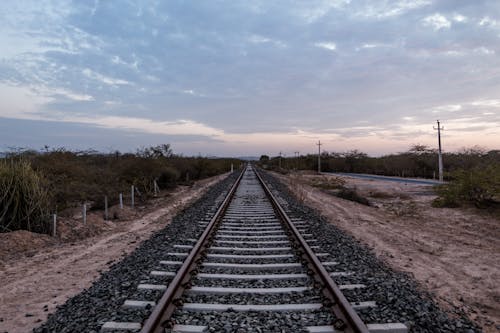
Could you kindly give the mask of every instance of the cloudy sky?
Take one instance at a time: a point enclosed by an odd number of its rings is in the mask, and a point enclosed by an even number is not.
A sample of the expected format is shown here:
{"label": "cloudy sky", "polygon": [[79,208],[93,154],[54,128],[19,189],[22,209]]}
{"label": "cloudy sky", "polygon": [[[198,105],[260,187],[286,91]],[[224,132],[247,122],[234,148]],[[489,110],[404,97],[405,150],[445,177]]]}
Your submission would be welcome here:
{"label": "cloudy sky", "polygon": [[326,151],[361,150],[373,155],[404,151],[416,143],[436,146],[435,120],[440,119],[444,125],[443,144],[447,151],[477,145],[491,149],[500,149],[500,0],[323,0],[286,1],[282,0],[126,1],[5,0],[0,3],[0,149],[11,147],[67,147],[73,149],[87,149],[134,151],[138,147],[170,142],[176,153],[235,156],[316,151],[315,143],[320,139]]}

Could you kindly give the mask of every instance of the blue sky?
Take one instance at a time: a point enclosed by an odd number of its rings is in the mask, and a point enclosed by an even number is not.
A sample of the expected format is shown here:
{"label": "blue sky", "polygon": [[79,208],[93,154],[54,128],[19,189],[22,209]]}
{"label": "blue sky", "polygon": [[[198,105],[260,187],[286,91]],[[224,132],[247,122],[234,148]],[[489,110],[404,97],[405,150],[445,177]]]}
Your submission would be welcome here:
{"label": "blue sky", "polygon": [[436,146],[436,134],[432,127],[438,118],[444,123],[443,144],[447,151],[477,145],[490,149],[500,149],[500,0],[416,0],[202,1],[28,1],[0,1],[0,150],[12,146],[39,148],[45,146],[87,149],[134,151],[137,147],[169,142],[177,153],[234,156],[303,152],[313,152],[318,139],[328,151],[361,150],[373,155],[404,151],[416,142]]}

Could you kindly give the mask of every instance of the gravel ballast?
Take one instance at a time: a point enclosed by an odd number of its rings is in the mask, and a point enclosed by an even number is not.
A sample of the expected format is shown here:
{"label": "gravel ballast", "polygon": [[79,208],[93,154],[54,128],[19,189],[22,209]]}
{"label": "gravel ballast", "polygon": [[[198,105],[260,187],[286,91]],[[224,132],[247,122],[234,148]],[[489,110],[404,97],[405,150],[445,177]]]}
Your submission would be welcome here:
{"label": "gravel ballast", "polygon": [[[419,290],[415,281],[406,274],[394,271],[377,259],[371,250],[321,217],[317,212],[299,203],[283,184],[266,171],[260,173],[293,221],[299,224],[303,234],[313,234],[306,239],[315,239],[308,244],[320,247],[313,250],[317,253],[328,253],[320,261],[337,262],[325,268],[330,272],[349,272],[353,275],[333,277],[337,284],[363,284],[367,287],[342,291],[350,302],[375,301],[378,306],[357,311],[363,321],[367,323],[382,323],[397,322],[404,323],[410,328],[410,332],[481,332],[474,324],[459,314],[453,319],[438,307],[427,294]],[[93,285],[58,308],[41,327],[32,330],[37,333],[88,332],[99,332],[104,322],[143,322],[151,312],[151,306],[144,309],[127,309],[122,306],[126,300],[158,301],[164,291],[157,290],[141,290],[137,288],[139,284],[167,285],[172,280],[172,276],[151,276],[150,271],[176,271],[181,265],[160,264],[160,260],[182,261],[185,257],[166,254],[170,252],[189,252],[189,249],[174,248],[174,244],[194,244],[187,239],[198,239],[206,226],[199,221],[208,221],[215,212],[238,175],[234,173],[226,179],[216,184],[201,198],[176,216],[169,225],[141,244],[136,250],[105,272]],[[336,318],[325,309],[296,312],[251,311],[247,312],[218,312],[214,311],[192,312],[178,308],[174,313],[175,322],[209,326],[208,332],[305,332],[304,326],[329,325]],[[182,297],[185,303],[265,304],[304,303],[321,303],[325,300],[319,291],[313,290],[283,294],[232,294],[222,295],[187,293]],[[250,288],[306,286],[313,286],[310,278],[295,280],[269,281],[263,280],[225,281],[194,279],[191,284],[198,286],[216,286]],[[259,274],[259,271],[210,267],[199,267],[199,273]],[[253,258],[245,259],[245,263],[272,263],[297,262],[297,256],[289,258],[257,260]],[[304,267],[269,270],[265,273],[305,273]],[[234,258],[209,258],[208,262],[237,263]],[[246,243],[244,247],[281,247],[287,244],[266,245]],[[250,241],[242,233],[228,241]],[[212,246],[239,246],[234,244],[215,241]],[[209,253],[232,253],[221,251],[210,251]],[[269,254],[281,254],[286,252],[276,251]],[[260,199],[255,195],[256,205]],[[224,229],[223,234],[232,232]]]}
{"label": "gravel ballast", "polygon": [[[197,201],[173,218],[172,222],[163,229],[157,232],[149,239],[143,242],[136,250],[119,262],[114,264],[96,280],[92,286],[70,299],[64,304],[58,307],[56,312],[50,315],[47,321],[39,327],[32,331],[36,333],[93,332],[99,332],[103,324],[108,321],[141,321],[149,315],[151,309],[137,310],[126,309],[122,307],[126,299],[156,300],[163,293],[158,291],[138,291],[137,286],[144,281],[151,282],[150,272],[154,270],[165,269],[165,267],[159,267],[158,261],[164,259],[167,252],[178,252],[178,249],[174,248],[174,244],[187,244],[186,239],[199,237],[204,228],[198,224],[199,221],[207,220],[213,215],[234,182],[238,176],[237,171],[225,179],[215,184]],[[168,277],[163,281],[168,281]]]}
{"label": "gravel ballast", "polygon": [[327,252],[331,255],[328,260],[337,261],[338,265],[327,267],[327,271],[343,271],[354,272],[352,276],[334,278],[337,284],[354,283],[361,283],[366,284],[366,288],[342,291],[350,302],[371,300],[377,302],[377,307],[357,311],[363,321],[369,323],[401,322],[406,324],[411,332],[462,332],[469,333],[481,331],[477,326],[462,314],[458,313],[451,316],[439,308],[427,293],[420,290],[415,280],[407,274],[390,269],[386,264],[379,260],[369,248],[324,219],[318,212],[298,202],[285,185],[269,173],[260,171],[261,175],[275,196],[293,221],[306,221],[307,233],[312,233],[321,249],[315,252]]}

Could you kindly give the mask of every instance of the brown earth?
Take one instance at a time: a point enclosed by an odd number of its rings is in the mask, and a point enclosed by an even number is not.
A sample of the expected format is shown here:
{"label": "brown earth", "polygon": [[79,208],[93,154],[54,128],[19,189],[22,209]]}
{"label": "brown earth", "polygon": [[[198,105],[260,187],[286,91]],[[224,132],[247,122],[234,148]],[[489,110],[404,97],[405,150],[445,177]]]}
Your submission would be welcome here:
{"label": "brown earth", "polygon": [[133,209],[125,207],[122,211],[117,207],[112,207],[111,211],[117,211],[116,219],[112,221],[104,221],[102,212],[97,211],[89,212],[86,225],[82,224],[81,213],[78,209],[67,217],[61,218],[58,222],[58,236],[55,238],[23,231],[0,234],[0,332],[5,333],[29,332],[46,320],[49,313],[54,311],[57,305],[62,304],[69,298],[89,287],[96,278],[112,264],[133,251],[142,241],[147,239],[156,231],[166,226],[179,210],[187,206],[202,195],[213,184],[225,178],[227,174],[196,182],[192,187],[181,186],[172,191]]}
{"label": "brown earth", "polygon": [[422,288],[430,292],[441,307],[451,314],[462,311],[478,324],[488,333],[500,332],[500,220],[490,213],[471,208],[432,208],[431,203],[435,197],[430,186],[341,177],[347,187],[354,188],[362,196],[367,198],[373,206],[367,206],[333,196],[327,189],[318,188],[318,184],[334,184],[340,182],[333,176],[326,176],[309,173],[296,173],[285,176],[276,174],[304,203],[315,208],[332,223],[373,249],[378,257],[395,269],[410,273],[419,283]]}

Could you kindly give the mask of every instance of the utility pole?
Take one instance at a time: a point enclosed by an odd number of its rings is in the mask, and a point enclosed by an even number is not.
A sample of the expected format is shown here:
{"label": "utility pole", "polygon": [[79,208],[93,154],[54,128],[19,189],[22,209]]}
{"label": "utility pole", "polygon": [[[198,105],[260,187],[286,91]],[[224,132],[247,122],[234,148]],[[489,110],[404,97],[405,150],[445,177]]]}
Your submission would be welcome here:
{"label": "utility pole", "polygon": [[433,129],[438,131],[438,157],[439,177],[439,181],[442,182],[443,180],[443,163],[442,154],[441,135],[441,130],[445,130],[443,129],[445,128],[440,126],[440,122],[441,121],[437,120],[437,128],[435,127],[433,127]]}
{"label": "utility pole", "polygon": [[279,155],[279,169],[281,169],[281,159],[282,153],[280,150]]}
{"label": "utility pole", "polygon": [[320,157],[321,153],[321,144],[320,139],[317,144],[318,146],[318,173],[322,172],[321,171],[321,161]]}

